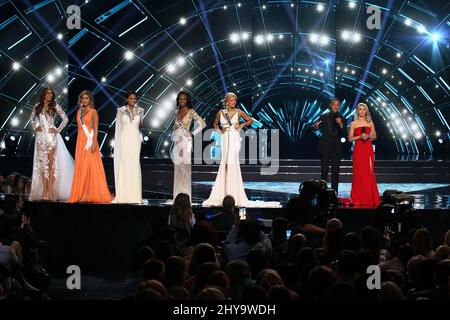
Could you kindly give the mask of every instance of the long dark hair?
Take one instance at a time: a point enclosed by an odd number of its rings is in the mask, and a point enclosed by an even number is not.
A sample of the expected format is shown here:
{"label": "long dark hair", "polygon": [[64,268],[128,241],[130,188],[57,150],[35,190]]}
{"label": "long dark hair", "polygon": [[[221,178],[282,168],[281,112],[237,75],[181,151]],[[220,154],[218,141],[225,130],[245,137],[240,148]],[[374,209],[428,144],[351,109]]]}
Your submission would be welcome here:
{"label": "long dark hair", "polygon": [[184,91],[180,91],[177,95],[176,99],[176,103],[177,107],[179,107],[179,103],[178,103],[180,95],[185,95],[187,99],[187,101],[186,106],[190,109],[192,109],[192,101],[191,97],[188,92]]}
{"label": "long dark hair", "polygon": [[174,226],[185,226],[189,223],[191,219],[193,214],[189,195],[185,193],[179,193],[176,197],[172,208],[170,212],[170,224]]}
{"label": "long dark hair", "polygon": [[57,113],[56,108],[55,93],[53,89],[51,88],[44,88],[40,96],[39,103],[35,106],[35,111],[37,117],[43,110],[45,97],[48,91],[52,91],[52,99],[48,105],[48,109],[47,113],[52,116],[53,116]]}

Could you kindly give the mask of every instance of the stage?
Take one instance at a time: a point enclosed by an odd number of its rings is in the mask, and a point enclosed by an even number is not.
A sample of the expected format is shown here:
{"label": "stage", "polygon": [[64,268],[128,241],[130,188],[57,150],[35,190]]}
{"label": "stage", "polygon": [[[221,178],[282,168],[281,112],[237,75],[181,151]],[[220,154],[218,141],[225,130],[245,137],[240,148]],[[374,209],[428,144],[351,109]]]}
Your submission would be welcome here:
{"label": "stage", "polygon": [[[50,270],[57,271],[64,270],[68,265],[75,264],[90,272],[126,272],[130,270],[135,243],[151,235],[156,218],[166,223],[170,207],[163,203],[172,197],[173,166],[169,160],[142,159],[142,166],[144,205],[82,204],[69,204],[62,202],[25,202],[23,211],[31,216],[33,228],[46,244],[41,257]],[[386,189],[397,189],[413,195],[415,199],[414,205],[416,217],[420,224],[428,228],[436,240],[442,232],[450,228],[450,162],[430,159],[387,159],[376,161],[375,168],[380,194]],[[320,175],[320,161],[311,159],[281,160],[278,174],[271,176],[260,176],[258,165],[242,164],[242,171],[246,191],[250,200],[280,201],[283,208],[248,208],[246,214],[262,221],[268,233],[273,217],[286,216],[285,205],[288,199],[297,194],[300,182],[309,179],[317,179]],[[218,165],[193,165],[192,173],[193,183],[193,203],[194,211],[203,211],[208,216],[218,212],[221,208],[203,208],[200,203],[209,196]],[[362,227],[372,224],[375,214],[375,209],[341,207],[334,214],[342,220],[346,231],[359,231]],[[3,174],[8,174],[15,171],[25,174],[30,174],[31,158],[12,158],[0,157]],[[349,197],[351,185],[351,161],[347,159],[342,161],[339,197]],[[104,162],[108,181],[113,192],[113,172],[112,159],[106,158]]]}

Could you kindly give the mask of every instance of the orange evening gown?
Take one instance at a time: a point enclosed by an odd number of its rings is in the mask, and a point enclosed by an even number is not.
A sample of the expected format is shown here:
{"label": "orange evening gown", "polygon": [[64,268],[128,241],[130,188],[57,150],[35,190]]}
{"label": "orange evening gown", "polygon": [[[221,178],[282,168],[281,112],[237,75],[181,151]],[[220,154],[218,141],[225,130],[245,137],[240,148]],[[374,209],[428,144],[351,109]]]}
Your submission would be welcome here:
{"label": "orange evening gown", "polygon": [[[91,150],[85,150],[85,146],[88,139],[83,129],[81,120],[80,118],[81,110],[78,110],[77,115],[77,119],[78,131],[75,158],[74,175],[72,185],[71,195],[67,201],[70,203],[79,202],[104,203],[110,203],[113,198],[108,188],[104,169],[97,141],[92,142],[97,144],[97,148],[93,154]],[[91,108],[84,116],[84,122],[90,132],[93,130],[91,122],[95,110]]]}

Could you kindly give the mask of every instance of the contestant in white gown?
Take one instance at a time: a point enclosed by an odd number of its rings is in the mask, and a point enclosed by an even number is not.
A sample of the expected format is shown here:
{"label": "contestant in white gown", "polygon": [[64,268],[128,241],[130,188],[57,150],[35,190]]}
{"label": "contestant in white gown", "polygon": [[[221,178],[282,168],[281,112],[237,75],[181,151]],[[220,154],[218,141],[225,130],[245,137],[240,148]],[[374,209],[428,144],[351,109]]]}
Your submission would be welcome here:
{"label": "contestant in white gown", "polygon": [[[52,88],[45,88],[42,92],[40,98],[40,102],[34,107],[30,117],[30,123],[35,133],[35,141],[32,180],[31,190],[29,197],[29,201],[38,200],[61,200],[65,201],[70,196],[74,166],[74,161],[67,149],[60,133],[67,124],[68,119],[65,113],[55,100],[55,94]],[[62,121],[58,128],[55,127],[55,121],[58,114],[61,117]]]}
{"label": "contestant in white gown", "polygon": [[111,203],[125,203],[142,204],[142,184],[140,160],[141,140],[140,129],[144,115],[144,109],[137,106],[137,95],[134,91],[127,94],[127,105],[117,109],[116,121],[115,123],[116,129],[114,143],[114,164],[115,186],[115,197]]}
{"label": "contestant in white gown", "polygon": [[[236,108],[237,96],[233,93],[227,93],[224,98],[224,108],[217,113],[214,123],[214,128],[219,131],[219,122],[221,127],[221,160],[216,179],[209,198],[203,202],[203,206],[222,206],[222,202],[225,196],[231,195],[234,199],[237,207],[279,207],[281,203],[277,202],[249,201],[246,195],[242,178],[239,159],[239,155],[241,144],[240,130],[244,127],[252,124],[253,120],[244,112]],[[242,117],[246,122],[239,123]]]}
{"label": "contestant in white gown", "polygon": [[[192,109],[192,104],[191,99],[188,93],[184,91],[180,91],[177,96],[177,102],[178,110],[175,117],[172,135],[172,139],[174,144],[171,154],[174,165],[173,199],[174,200],[179,193],[184,193],[189,195],[190,199],[192,199],[191,191],[192,187],[191,168],[192,141],[193,141],[192,137],[200,132],[206,125],[205,121]],[[190,130],[193,120],[196,124],[196,128],[192,132]]]}

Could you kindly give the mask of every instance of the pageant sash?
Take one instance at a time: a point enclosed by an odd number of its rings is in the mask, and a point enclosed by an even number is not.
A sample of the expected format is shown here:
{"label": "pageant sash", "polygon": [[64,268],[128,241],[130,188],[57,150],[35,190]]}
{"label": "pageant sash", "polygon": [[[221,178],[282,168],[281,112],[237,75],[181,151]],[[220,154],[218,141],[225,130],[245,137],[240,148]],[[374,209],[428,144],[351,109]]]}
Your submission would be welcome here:
{"label": "pageant sash", "polygon": [[83,122],[82,127],[84,132],[87,138],[86,144],[84,150],[86,151],[90,149],[93,143],[93,129],[90,133],[86,125]]}
{"label": "pageant sash", "polygon": [[233,127],[230,116],[227,110],[225,109],[223,112],[225,119],[228,123],[230,128],[234,128]]}

